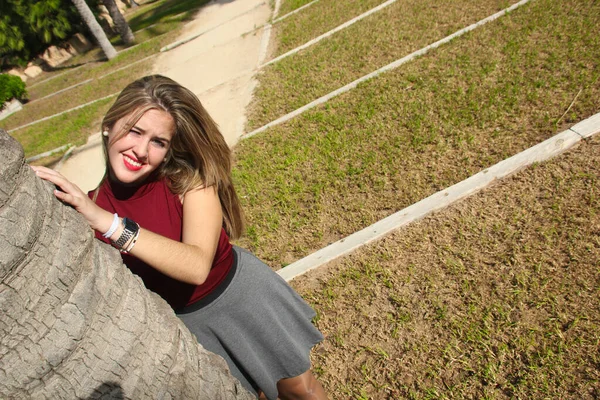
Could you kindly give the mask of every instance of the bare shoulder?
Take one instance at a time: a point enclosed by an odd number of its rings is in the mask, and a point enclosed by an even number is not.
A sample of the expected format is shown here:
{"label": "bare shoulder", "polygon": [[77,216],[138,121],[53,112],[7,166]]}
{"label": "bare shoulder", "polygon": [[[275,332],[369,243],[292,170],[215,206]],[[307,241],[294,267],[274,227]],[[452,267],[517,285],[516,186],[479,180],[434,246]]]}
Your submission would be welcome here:
{"label": "bare shoulder", "polygon": [[180,197],[184,206],[184,210],[188,209],[207,208],[211,209],[215,207],[221,208],[218,193],[215,186],[207,187],[202,186],[197,188],[190,190]]}

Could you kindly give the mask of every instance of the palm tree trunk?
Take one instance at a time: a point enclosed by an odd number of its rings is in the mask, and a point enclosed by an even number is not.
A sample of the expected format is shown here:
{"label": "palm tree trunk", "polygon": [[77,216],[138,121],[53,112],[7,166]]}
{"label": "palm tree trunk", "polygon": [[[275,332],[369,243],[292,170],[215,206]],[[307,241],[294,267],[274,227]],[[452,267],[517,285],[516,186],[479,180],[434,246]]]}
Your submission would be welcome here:
{"label": "palm tree trunk", "polygon": [[114,0],[102,0],[102,2],[107,9],[112,19],[114,24],[122,39],[125,44],[128,45],[133,44],[135,39],[133,33],[124,17],[121,13],[117,5]]}
{"label": "palm tree trunk", "polygon": [[83,20],[88,27],[105,54],[108,60],[116,57],[117,53],[99,24],[90,9],[85,0],[72,0]]}
{"label": "palm tree trunk", "polygon": [[92,230],[76,211],[58,201],[52,193],[53,186],[40,180],[24,162],[21,146],[0,128],[0,212],[0,399],[7,399],[249,399],[253,398],[230,373],[222,358],[203,349],[167,304],[158,296],[146,290],[142,282],[123,266],[119,252],[95,239]]}

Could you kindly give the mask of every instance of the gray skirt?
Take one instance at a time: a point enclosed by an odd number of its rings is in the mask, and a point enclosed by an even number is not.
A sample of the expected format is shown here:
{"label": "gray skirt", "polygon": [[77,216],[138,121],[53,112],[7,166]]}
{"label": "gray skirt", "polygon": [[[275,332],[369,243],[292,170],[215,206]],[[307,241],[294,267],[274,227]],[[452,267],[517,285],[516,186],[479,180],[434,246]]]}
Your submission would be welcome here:
{"label": "gray skirt", "polygon": [[280,379],[298,376],[310,369],[309,353],[312,347],[324,338],[311,322],[316,313],[283,279],[268,266],[246,250],[233,245],[234,259],[234,267],[224,282],[211,294],[192,305],[177,311],[177,315],[197,338],[198,342],[206,349],[223,357],[227,363],[233,375],[250,391],[256,394],[258,389],[262,390],[268,399],[276,399],[278,395],[277,383]]}

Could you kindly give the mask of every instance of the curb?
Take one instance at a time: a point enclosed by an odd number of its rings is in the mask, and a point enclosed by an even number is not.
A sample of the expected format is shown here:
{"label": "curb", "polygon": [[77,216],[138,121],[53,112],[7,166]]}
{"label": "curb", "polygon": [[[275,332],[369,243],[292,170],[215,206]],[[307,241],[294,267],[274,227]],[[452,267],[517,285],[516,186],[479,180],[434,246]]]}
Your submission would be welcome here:
{"label": "curb", "polygon": [[381,4],[354,18],[319,36],[309,41],[304,44],[289,51],[275,58],[260,66],[259,68],[262,68],[271,64],[275,63],[317,43],[326,38],[340,31],[381,10],[397,2],[399,0],[389,0]]}
{"label": "curb", "polygon": [[392,232],[411,223],[419,220],[456,202],[479,192],[498,180],[503,179],[533,164],[548,160],[570,149],[582,140],[590,137],[600,132],[600,113],[599,113],[550,138],[494,165],[460,182],[434,194],[379,221],[366,228],[348,236],[332,244],[277,271],[278,274],[288,282],[297,277],[324,265],[333,260],[348,254],[369,243],[382,238]]}

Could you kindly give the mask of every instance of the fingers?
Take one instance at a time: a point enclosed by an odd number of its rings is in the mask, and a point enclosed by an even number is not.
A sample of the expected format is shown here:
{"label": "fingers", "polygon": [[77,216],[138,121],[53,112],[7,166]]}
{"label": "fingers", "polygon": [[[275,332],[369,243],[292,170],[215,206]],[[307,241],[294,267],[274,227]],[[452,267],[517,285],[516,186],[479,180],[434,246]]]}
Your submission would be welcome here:
{"label": "fingers", "polygon": [[87,221],[90,226],[94,229],[100,229],[106,231],[111,224],[113,219],[113,215],[96,205],[79,187],[68,180],[58,172],[45,167],[31,167],[37,176],[52,183],[62,190],[54,190],[54,194],[57,199],[74,207]]}
{"label": "fingers", "polygon": [[58,186],[66,192],[82,192],[81,189],[71,182],[58,172],[54,170],[44,167],[34,167],[30,167],[35,171],[36,175],[43,179],[53,183]]}
{"label": "fingers", "polygon": [[34,170],[37,176],[52,183],[62,190],[55,190],[54,193],[57,198],[77,208],[83,204],[89,198],[81,190],[78,186],[72,183],[58,172],[45,167],[34,166],[30,167]]}

